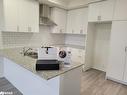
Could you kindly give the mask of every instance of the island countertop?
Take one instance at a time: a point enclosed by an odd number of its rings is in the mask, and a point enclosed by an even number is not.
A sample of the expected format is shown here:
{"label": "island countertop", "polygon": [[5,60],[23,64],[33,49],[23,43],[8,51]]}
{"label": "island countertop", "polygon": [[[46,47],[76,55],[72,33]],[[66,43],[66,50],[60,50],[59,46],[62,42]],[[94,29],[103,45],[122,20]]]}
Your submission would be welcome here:
{"label": "island countertop", "polygon": [[47,80],[51,79],[65,73],[69,71],[77,68],[83,65],[82,63],[78,63],[74,62],[71,63],[70,67],[64,67],[59,70],[55,70],[54,72],[54,70],[44,71],[36,71],[36,67],[35,69],[37,59],[32,58],[27,56],[25,56],[19,53],[22,51],[22,48],[10,48],[8,49],[2,49],[0,50],[0,54],[4,57],[10,60],[24,68],[37,75]]}

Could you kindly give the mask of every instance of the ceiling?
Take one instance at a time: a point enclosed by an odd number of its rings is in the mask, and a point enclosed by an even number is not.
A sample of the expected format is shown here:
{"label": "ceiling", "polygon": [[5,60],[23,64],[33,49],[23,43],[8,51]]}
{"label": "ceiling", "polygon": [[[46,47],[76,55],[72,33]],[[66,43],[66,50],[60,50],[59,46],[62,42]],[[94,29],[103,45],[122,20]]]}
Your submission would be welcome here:
{"label": "ceiling", "polygon": [[[81,0],[60,0],[58,1],[68,2],[66,3],[77,1],[81,1]],[[86,1],[87,0],[83,0],[82,1]]]}
{"label": "ceiling", "polygon": [[81,7],[86,6],[88,6],[89,1],[90,2],[103,1],[101,0],[37,0],[41,3],[40,4],[42,3],[47,4],[51,6],[54,6],[66,9],[72,9]]}

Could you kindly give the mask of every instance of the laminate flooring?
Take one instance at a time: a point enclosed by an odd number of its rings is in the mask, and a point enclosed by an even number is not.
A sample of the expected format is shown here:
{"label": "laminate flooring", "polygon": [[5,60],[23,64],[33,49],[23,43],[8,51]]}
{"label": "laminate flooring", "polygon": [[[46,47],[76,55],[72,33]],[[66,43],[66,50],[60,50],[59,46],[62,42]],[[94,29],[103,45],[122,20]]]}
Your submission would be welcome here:
{"label": "laminate flooring", "polygon": [[[4,78],[0,78],[0,92],[12,92],[14,94],[8,94],[9,95],[23,95],[20,91],[13,86],[9,81]],[[6,95],[7,95],[7,94],[6,94]]]}
{"label": "laminate flooring", "polygon": [[105,79],[105,73],[94,69],[91,69],[85,72],[83,72],[82,77],[81,91],[81,95],[127,95],[127,86],[121,84],[108,80]]}

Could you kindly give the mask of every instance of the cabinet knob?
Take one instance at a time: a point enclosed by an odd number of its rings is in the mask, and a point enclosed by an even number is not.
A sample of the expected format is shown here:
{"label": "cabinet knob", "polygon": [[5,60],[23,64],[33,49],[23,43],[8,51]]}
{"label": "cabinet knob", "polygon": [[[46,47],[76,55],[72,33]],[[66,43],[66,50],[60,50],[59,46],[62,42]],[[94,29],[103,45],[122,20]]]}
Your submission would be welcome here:
{"label": "cabinet knob", "polygon": [[127,47],[125,47],[125,52],[127,52]]}
{"label": "cabinet knob", "polygon": [[28,27],[28,32],[31,32],[32,30],[32,28],[30,27]]}

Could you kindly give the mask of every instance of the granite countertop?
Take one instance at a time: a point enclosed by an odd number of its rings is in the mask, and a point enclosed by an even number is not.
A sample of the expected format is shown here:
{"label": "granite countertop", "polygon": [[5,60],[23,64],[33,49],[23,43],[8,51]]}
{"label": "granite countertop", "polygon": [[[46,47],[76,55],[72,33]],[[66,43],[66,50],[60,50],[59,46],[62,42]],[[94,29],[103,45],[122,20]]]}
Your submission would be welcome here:
{"label": "granite countertop", "polygon": [[37,59],[32,58],[27,56],[23,56],[20,52],[22,51],[22,48],[12,48],[8,49],[2,49],[0,50],[0,54],[4,57],[10,60],[24,68],[41,77],[47,80],[51,79],[55,77],[65,73],[69,71],[78,67],[82,66],[84,64],[72,62],[70,66],[71,67],[64,67],[59,70],[52,71],[54,70],[48,71],[36,71],[36,68],[35,67]]}

